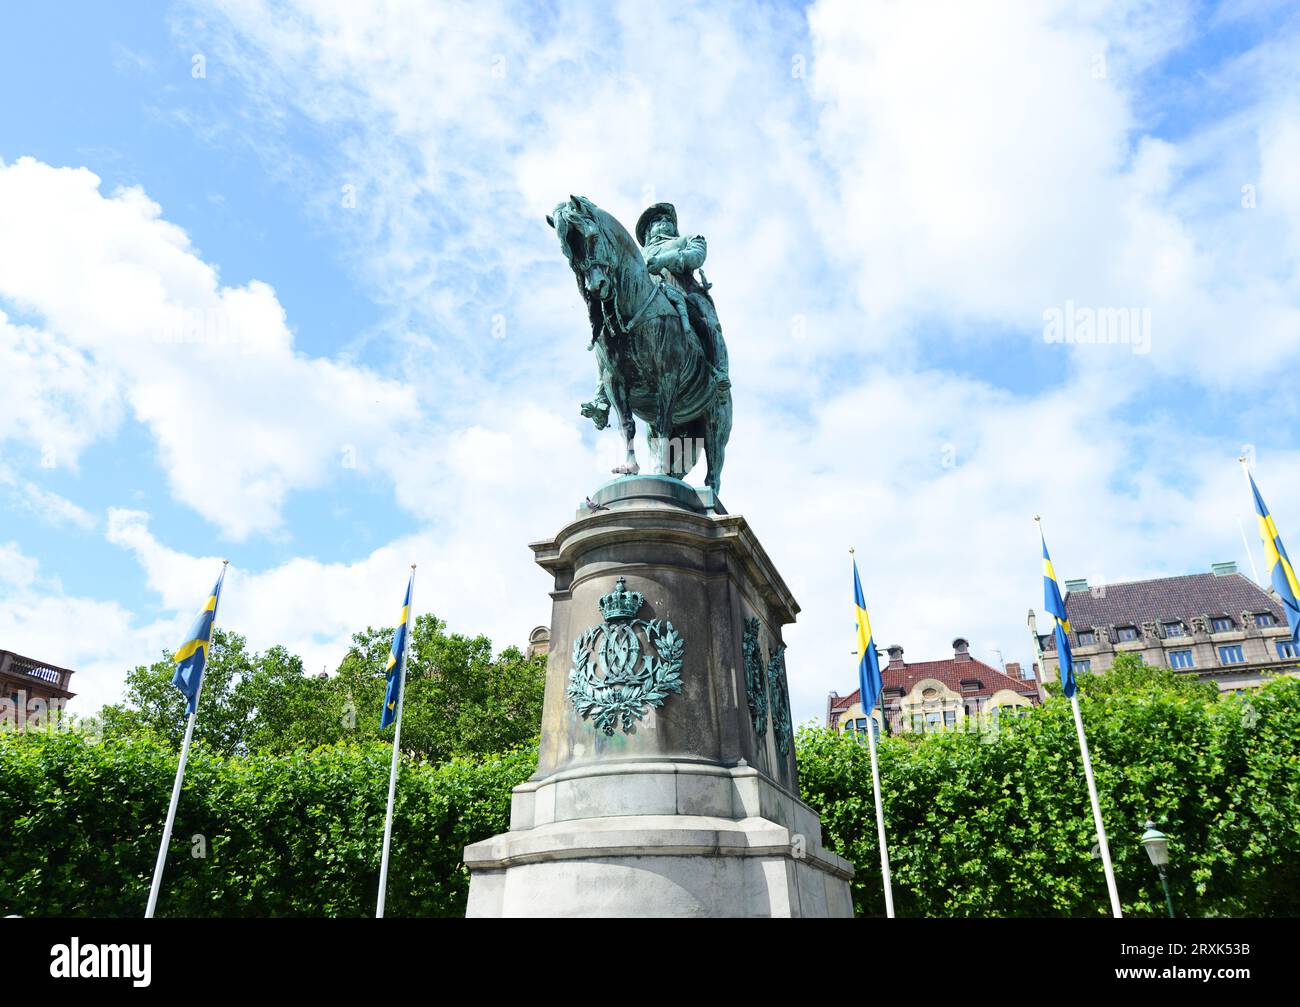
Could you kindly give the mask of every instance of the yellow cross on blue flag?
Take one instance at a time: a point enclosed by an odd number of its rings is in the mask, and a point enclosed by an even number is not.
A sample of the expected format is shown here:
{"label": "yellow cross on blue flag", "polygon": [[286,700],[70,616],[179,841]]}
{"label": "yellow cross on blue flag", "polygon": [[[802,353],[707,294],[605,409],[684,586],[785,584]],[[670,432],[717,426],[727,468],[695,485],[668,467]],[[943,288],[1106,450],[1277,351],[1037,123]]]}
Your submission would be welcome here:
{"label": "yellow cross on blue flag", "polygon": [[860,696],[862,706],[865,713],[871,716],[879,699],[883,684],[879,662],[862,590],[855,557],[853,563],[856,625],[858,653],[860,657],[859,666]]}
{"label": "yellow cross on blue flag", "polygon": [[187,713],[192,715],[196,713],[199,694],[213,632],[218,601],[225,573],[225,565],[204,607],[196,619],[183,645],[179,648],[174,657],[176,669],[171,683],[188,699]]}
{"label": "yellow cross on blue flag", "polygon": [[1286,611],[1291,631],[1292,644],[1300,644],[1300,584],[1288,557],[1273,519],[1252,477],[1248,472],[1257,512],[1257,520],[1263,544],[1271,582]]}
{"label": "yellow cross on blue flag", "polygon": [[[1069,698],[1075,694],[1076,686],[1071,647],[1069,642],[1070,624],[1049,553],[1043,537],[1042,542],[1042,557],[1044,577],[1045,609],[1054,617],[1056,646],[1058,657],[1059,672],[1065,696]],[[1040,539],[1042,534],[1040,525]]]}
{"label": "yellow cross on blue flag", "polygon": [[387,680],[387,688],[381,722],[381,729],[389,726],[395,720],[402,678],[404,674],[404,666],[406,651],[406,643],[414,574],[412,573],[408,586],[398,626],[395,631],[386,668]]}

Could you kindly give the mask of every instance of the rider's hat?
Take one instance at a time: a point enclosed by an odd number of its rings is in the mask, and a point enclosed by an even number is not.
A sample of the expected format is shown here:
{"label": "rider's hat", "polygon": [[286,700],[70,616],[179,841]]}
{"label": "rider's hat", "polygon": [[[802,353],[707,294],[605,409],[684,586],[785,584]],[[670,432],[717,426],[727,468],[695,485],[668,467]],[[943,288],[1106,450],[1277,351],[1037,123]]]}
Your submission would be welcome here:
{"label": "rider's hat", "polygon": [[669,218],[675,230],[677,229],[677,217],[674,205],[666,202],[658,202],[647,208],[640,216],[636,224],[635,233],[638,244],[644,246],[646,233],[650,226],[655,220],[665,216]]}

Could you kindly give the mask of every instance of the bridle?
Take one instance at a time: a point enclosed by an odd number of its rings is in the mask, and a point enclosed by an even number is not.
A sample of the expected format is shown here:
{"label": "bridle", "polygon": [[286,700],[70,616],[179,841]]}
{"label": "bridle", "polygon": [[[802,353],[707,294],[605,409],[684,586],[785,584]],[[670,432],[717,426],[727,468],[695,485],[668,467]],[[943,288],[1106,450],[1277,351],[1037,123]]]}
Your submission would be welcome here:
{"label": "bridle", "polygon": [[[624,320],[619,302],[618,285],[614,280],[615,270],[611,264],[588,256],[580,270],[585,276],[593,266],[601,268],[609,278],[611,286],[611,296],[606,300],[601,300],[601,311],[607,327],[625,339],[629,337],[631,331],[644,315],[661,292],[662,284],[652,282],[651,293],[629,319]],[[597,337],[594,331],[588,348],[594,345]]]}

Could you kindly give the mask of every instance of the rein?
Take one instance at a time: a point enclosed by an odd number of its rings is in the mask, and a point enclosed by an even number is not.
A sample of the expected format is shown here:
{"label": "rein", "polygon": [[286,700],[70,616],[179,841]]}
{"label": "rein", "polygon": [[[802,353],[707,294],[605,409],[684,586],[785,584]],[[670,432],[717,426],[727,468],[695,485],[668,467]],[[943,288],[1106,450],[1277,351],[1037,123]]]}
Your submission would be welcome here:
{"label": "rein", "polygon": [[[630,336],[631,331],[649,308],[657,295],[661,292],[662,284],[652,282],[653,289],[650,294],[629,320],[624,321],[619,308],[617,283],[612,282],[613,292],[610,300],[613,304],[613,316],[611,320],[607,302],[601,302],[603,314],[608,322],[613,322],[611,326],[617,333],[626,337]],[[600,262],[612,276],[613,272],[610,266]],[[594,333],[589,347],[594,344],[596,338]]]}

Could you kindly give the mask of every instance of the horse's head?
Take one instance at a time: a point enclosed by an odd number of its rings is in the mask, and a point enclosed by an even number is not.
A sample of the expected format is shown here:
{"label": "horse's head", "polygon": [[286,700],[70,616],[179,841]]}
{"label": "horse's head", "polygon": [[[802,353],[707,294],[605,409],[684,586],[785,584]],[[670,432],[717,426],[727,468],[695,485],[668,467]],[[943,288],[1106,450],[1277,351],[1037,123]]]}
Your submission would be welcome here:
{"label": "horse's head", "polygon": [[564,254],[573,269],[586,296],[605,302],[614,294],[614,251],[601,225],[599,209],[586,198],[571,195],[568,201],[560,203],[546,219],[556,232]]}

